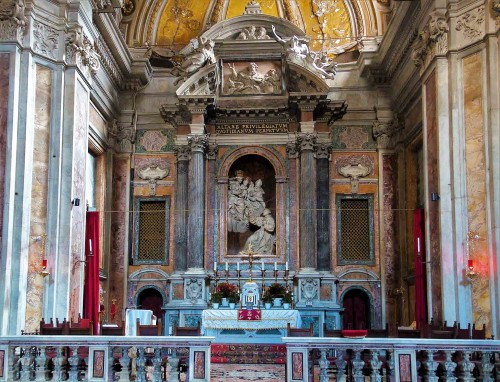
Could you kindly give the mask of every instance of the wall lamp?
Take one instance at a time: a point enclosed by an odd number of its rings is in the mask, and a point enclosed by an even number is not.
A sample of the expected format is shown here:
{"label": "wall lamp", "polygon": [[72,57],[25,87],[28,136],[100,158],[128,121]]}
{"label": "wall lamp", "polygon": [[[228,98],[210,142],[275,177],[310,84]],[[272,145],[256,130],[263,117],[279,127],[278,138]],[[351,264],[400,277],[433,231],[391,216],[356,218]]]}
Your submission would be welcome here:
{"label": "wall lamp", "polygon": [[467,267],[465,271],[465,274],[469,281],[474,281],[478,276],[479,275],[477,271],[476,273],[474,266],[474,263],[472,259],[469,259],[467,263]]}
{"label": "wall lamp", "polygon": [[432,192],[431,195],[431,201],[439,201],[440,199],[440,195],[436,192]]}
{"label": "wall lamp", "polygon": [[71,203],[72,203],[73,206],[77,206],[76,207],[80,205],[80,199],[78,198],[74,198]]}

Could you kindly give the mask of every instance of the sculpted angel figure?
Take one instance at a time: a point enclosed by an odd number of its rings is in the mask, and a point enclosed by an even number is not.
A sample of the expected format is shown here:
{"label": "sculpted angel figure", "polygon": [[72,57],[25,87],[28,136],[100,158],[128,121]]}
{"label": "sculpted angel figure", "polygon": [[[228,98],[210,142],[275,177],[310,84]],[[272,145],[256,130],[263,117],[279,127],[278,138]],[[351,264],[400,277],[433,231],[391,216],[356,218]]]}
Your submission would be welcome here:
{"label": "sculpted angel figure", "polygon": [[177,68],[176,74],[182,76],[174,82],[174,85],[187,78],[191,74],[197,71],[203,67],[203,66],[215,63],[216,61],[213,49],[214,47],[214,42],[210,40],[205,41],[200,38],[200,43],[199,47],[186,56],[182,62]]}
{"label": "sculpted angel figure", "polygon": [[298,57],[303,59],[307,57],[310,52],[308,44],[306,39],[300,38],[296,36],[292,36],[292,37],[286,40],[282,39],[276,34],[276,30],[274,25],[272,25],[272,30],[275,40],[281,44],[285,49],[286,53],[292,54]]}

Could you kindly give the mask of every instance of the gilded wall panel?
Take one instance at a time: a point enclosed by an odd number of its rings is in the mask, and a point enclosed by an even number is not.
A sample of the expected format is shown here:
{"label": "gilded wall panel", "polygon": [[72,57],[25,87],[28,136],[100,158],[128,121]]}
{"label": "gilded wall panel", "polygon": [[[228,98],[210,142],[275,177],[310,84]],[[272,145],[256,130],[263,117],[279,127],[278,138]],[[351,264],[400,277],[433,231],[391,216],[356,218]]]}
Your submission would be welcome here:
{"label": "gilded wall panel", "polygon": [[463,59],[464,95],[464,115],[466,170],[467,178],[466,184],[467,190],[468,225],[469,236],[468,255],[474,262],[475,270],[479,273],[479,277],[472,285],[473,320],[480,325],[485,324],[489,326],[491,317],[489,283],[489,258],[487,240],[488,229],[486,211],[486,182],[484,127],[482,89],[482,70],[481,53],[476,53]]}

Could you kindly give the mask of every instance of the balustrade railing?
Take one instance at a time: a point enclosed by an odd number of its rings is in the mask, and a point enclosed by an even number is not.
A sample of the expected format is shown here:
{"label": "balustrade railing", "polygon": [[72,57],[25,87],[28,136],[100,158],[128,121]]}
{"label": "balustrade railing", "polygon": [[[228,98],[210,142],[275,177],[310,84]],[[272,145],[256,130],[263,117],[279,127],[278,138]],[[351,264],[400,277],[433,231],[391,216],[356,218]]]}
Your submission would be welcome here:
{"label": "balustrade railing", "polygon": [[189,381],[210,381],[210,345],[215,337],[134,337],[78,336],[24,336],[0,337],[0,381],[111,381],[118,380],[122,382],[133,381],[142,382],[179,381],[181,364],[187,366]]}
{"label": "balustrade railing", "polygon": [[454,381],[467,382],[477,381],[486,382],[500,381],[500,340],[454,340],[432,339],[374,338],[351,339],[347,338],[326,338],[284,337],[283,341],[287,346],[287,381],[309,381],[313,374],[314,381],[325,382],[329,381],[376,382],[388,381],[401,382],[405,381],[448,382]]}

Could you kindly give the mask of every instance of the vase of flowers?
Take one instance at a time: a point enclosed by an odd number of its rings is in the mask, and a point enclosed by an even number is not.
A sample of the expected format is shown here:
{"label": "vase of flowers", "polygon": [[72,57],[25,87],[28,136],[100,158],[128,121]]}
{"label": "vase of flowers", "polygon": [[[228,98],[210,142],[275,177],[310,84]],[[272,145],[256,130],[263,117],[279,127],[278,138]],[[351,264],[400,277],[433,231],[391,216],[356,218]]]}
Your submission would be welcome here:
{"label": "vase of flowers", "polygon": [[281,307],[282,305],[282,300],[285,294],[286,290],[285,286],[281,284],[277,283],[272,283],[268,290],[270,295],[271,295],[273,303],[273,307]]}
{"label": "vase of flowers", "polygon": [[239,294],[237,285],[232,284],[228,282],[221,282],[217,287],[215,293],[220,294],[221,298],[221,305],[224,307],[228,307],[231,302],[235,304],[239,301]]}
{"label": "vase of flowers", "polygon": [[211,294],[211,300],[212,308],[214,309],[218,309],[222,301],[222,296],[220,292],[215,292]]}
{"label": "vase of flowers", "polygon": [[269,289],[266,289],[263,294],[261,298],[261,299],[264,304],[265,309],[271,309],[272,303],[273,298],[269,292]]}
{"label": "vase of flowers", "polygon": [[292,293],[290,290],[286,289],[283,298],[283,308],[286,309],[290,309],[292,303],[293,297]]}

